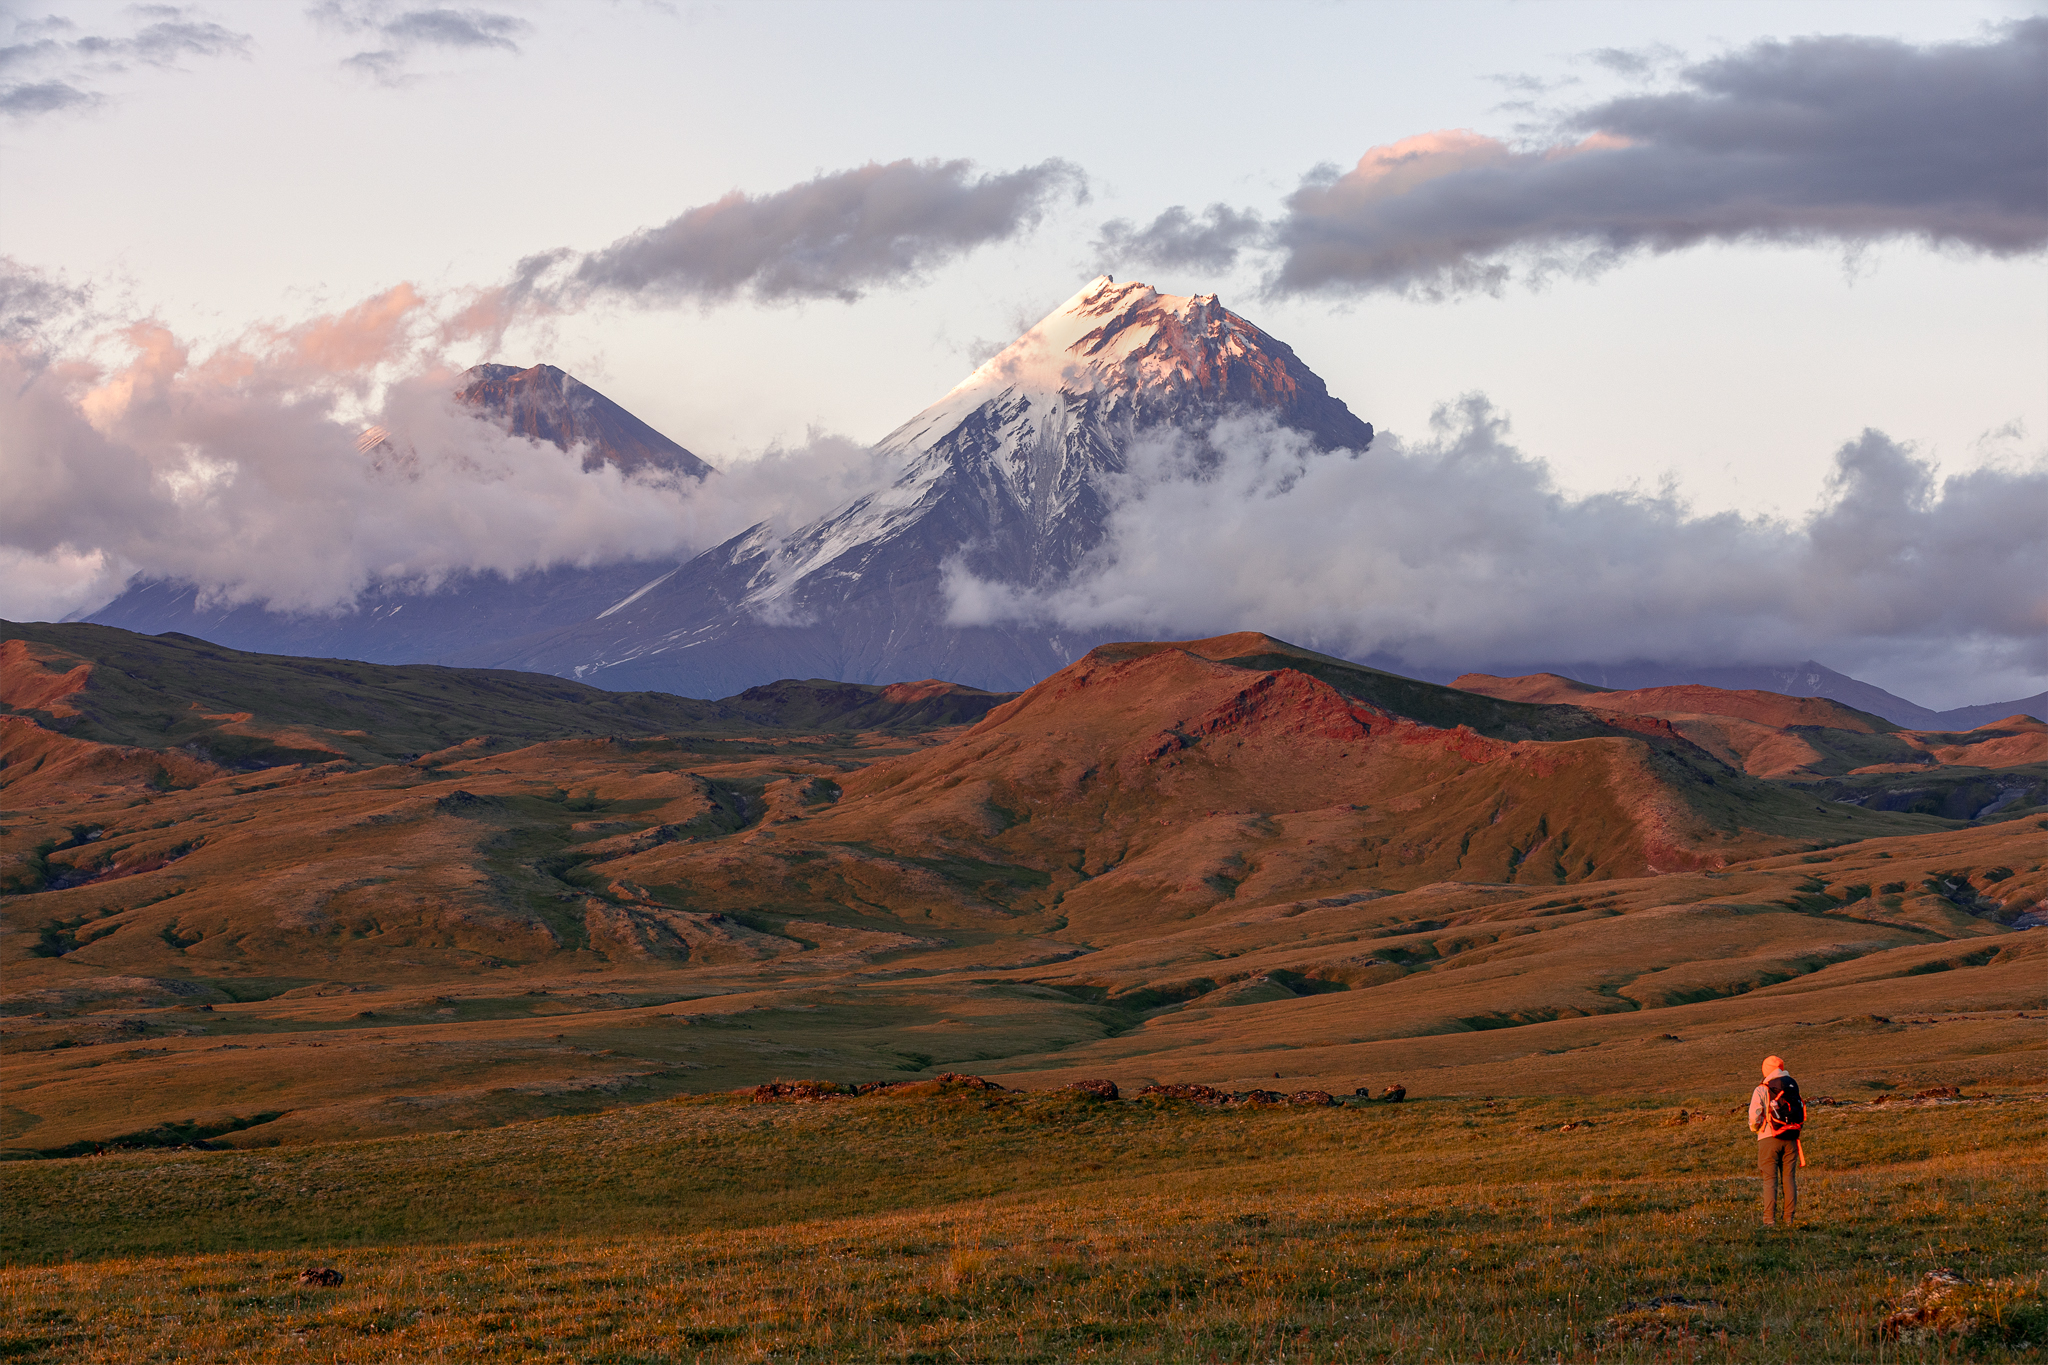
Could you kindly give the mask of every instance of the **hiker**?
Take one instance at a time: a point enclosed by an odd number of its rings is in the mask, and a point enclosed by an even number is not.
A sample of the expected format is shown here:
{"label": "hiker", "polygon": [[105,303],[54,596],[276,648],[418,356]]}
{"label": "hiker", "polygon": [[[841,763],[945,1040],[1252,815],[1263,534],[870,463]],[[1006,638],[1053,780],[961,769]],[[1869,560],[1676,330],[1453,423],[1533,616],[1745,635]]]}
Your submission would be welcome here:
{"label": "hiker", "polygon": [[1759,1171],[1763,1181],[1761,1213],[1765,1226],[1775,1225],[1782,1182],[1783,1221],[1789,1226],[1795,1220],[1797,1197],[1797,1169],[1805,1163],[1800,1140],[1805,1111],[1797,1083],[1787,1072],[1783,1058],[1773,1055],[1762,1061],[1763,1080],[1752,1093],[1748,1113],[1749,1127],[1757,1134]]}

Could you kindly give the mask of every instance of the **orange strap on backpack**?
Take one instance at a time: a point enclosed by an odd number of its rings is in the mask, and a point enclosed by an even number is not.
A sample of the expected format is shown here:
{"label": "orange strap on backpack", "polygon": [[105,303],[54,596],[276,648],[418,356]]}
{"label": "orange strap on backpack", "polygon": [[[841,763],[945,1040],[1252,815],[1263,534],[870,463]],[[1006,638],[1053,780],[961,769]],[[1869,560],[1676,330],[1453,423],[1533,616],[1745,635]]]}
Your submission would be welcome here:
{"label": "orange strap on backpack", "polygon": [[1803,1151],[1803,1139],[1795,1139],[1795,1144],[1798,1154],[1798,1163],[1800,1167],[1805,1167],[1807,1164]]}

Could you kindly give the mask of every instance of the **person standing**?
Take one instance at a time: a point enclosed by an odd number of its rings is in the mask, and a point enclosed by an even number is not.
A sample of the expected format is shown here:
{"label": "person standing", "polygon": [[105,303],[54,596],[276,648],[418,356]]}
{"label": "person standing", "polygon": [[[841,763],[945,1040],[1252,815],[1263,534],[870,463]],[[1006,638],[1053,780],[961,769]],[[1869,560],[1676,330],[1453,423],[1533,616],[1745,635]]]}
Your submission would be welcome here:
{"label": "person standing", "polygon": [[1786,1070],[1783,1058],[1773,1055],[1762,1062],[1763,1081],[1753,1091],[1748,1111],[1749,1128],[1757,1134],[1759,1171],[1763,1182],[1761,1210],[1765,1227],[1776,1223],[1782,1189],[1783,1220],[1788,1226],[1795,1220],[1797,1200],[1797,1170],[1804,1162],[1800,1139],[1805,1111],[1797,1083]]}

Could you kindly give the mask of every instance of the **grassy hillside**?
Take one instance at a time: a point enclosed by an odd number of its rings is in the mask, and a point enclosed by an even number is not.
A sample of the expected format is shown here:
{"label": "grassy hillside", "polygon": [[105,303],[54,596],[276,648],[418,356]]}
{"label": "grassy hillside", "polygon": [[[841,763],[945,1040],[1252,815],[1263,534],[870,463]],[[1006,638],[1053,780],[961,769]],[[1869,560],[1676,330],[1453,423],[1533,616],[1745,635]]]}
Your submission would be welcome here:
{"label": "grassy hillside", "polygon": [[[139,1154],[0,1168],[10,1208],[0,1286],[0,1352],[47,1361],[488,1360],[1136,1360],[2032,1360],[2048,1331],[2032,1211],[2048,1191],[2048,1107],[2037,1090],[1947,1102],[1815,1107],[1798,1229],[1758,1229],[1742,1083],[1614,1100],[1453,1100],[1274,1111],[955,1090],[810,1105],[764,1106],[718,1097],[462,1134],[251,1152]],[[1968,1278],[1969,1330],[1887,1341],[1879,1327],[1924,1272],[1941,1266]],[[330,1289],[296,1283],[303,1266],[333,1266],[344,1280]]]}
{"label": "grassy hillside", "polygon": [[[1653,1064],[1672,1083],[1746,1068],[1760,1034],[1797,1040],[1846,1085],[1903,1083],[1863,1058],[1880,1044],[1890,1067],[2023,1079],[2034,1064],[2046,939],[2023,929],[2048,894],[2038,816],[2022,802],[1974,824],[1852,807],[1744,776],[1682,741],[1623,730],[1550,740],[1491,738],[1476,726],[1584,725],[1570,707],[1428,726],[1359,695],[1383,674],[1335,685],[1293,666],[1241,667],[1234,659],[1317,660],[1252,635],[1094,657],[963,727],[908,735],[807,728],[832,716],[946,716],[1001,700],[927,682],[873,690],[789,683],[734,702],[797,713],[805,728],[459,743],[400,764],[333,760],[234,773],[182,749],[102,745],[0,715],[0,1040],[13,1081],[0,1146],[27,1156],[144,1133],[211,1132],[240,1145],[475,1127],[749,1083],[801,1061],[840,1079],[880,1079],[961,1067],[1045,1083],[1085,1074],[1251,1086],[1271,1077],[1343,1090],[1398,1068],[1418,1094],[1584,1091],[1583,1054]],[[131,675],[18,638],[6,642],[5,685],[25,710],[81,726]],[[368,684],[337,692],[352,707],[391,697]],[[285,660],[279,686],[308,686],[304,660]],[[407,687],[453,671],[386,670]]]}

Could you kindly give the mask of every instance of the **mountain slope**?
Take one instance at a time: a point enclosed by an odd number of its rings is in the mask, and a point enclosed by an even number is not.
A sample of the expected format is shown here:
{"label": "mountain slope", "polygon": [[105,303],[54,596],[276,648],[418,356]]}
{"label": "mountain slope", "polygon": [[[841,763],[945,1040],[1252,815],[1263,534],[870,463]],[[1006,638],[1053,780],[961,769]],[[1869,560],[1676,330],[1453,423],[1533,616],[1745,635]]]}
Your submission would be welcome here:
{"label": "mountain slope", "polygon": [[1722,760],[1759,778],[1794,778],[1901,771],[1919,775],[1941,765],[1997,769],[2048,762],[2048,725],[2016,715],[1964,732],[1908,730],[1830,699],[1689,685],[1623,690],[1598,688],[1550,673],[1508,678],[1467,673],[1452,684],[1460,690],[1503,699],[1574,706],[1617,719],[1629,715],[1659,719]]}
{"label": "mountain slope", "polygon": [[[270,1142],[476,1124],[808,1072],[858,1080],[963,1068],[1260,1084],[1274,1072],[1332,1088],[1431,1056],[1550,1086],[1592,1045],[1656,1048],[1660,1066],[1712,1035],[1747,1054],[1761,1029],[1845,1019],[1866,1046],[1870,1013],[1940,1011],[1954,1023],[1930,1034],[1975,1077],[2025,1060],[1962,1016],[2040,1007],[2041,800],[1976,826],[1850,807],[1733,771],[1657,718],[1479,696],[1349,664],[1260,635],[1111,645],[1010,700],[941,685],[778,684],[716,704],[604,694],[553,678],[242,656],[188,639],[140,639],[91,626],[0,631],[1,738],[26,741],[0,754],[0,1021],[17,1078],[0,1143],[45,1153],[175,1120],[257,1117],[241,1141]],[[227,773],[183,747],[233,726],[359,745],[364,757]],[[563,734],[518,748],[466,742],[409,763],[376,760],[481,727],[499,737]],[[979,714],[972,728],[885,738],[827,733],[895,715],[943,725]],[[629,727],[654,713],[722,726],[663,739]],[[791,723],[778,733],[751,728],[755,712]]]}
{"label": "mountain slope", "polygon": [[2048,720],[2048,692],[2029,697],[1936,711],[1810,660],[1798,664],[1702,665],[1645,660],[1614,664],[1582,663],[1546,664],[1519,669],[1521,677],[1551,675],[1608,690],[1636,690],[1694,685],[1733,691],[1761,691],[1792,697],[1828,698],[1910,729],[1933,731],[1963,731],[2019,713]]}
{"label": "mountain slope", "polygon": [[947,624],[949,565],[996,582],[1024,585],[1059,581],[1101,539],[1107,480],[1120,471],[1131,440],[1165,427],[1197,436],[1227,412],[1255,409],[1310,435],[1323,449],[1365,449],[1374,435],[1288,347],[1208,296],[1176,297],[1101,276],[879,445],[898,472],[890,486],[860,497],[785,537],[755,526],[596,619],[492,648],[455,652],[453,661],[562,673],[605,685],[712,694],[775,676],[822,674],[860,681],[926,673],[993,687],[1027,687],[1094,642],[1036,628],[959,627]]}
{"label": "mountain slope", "polygon": [[1030,930],[1100,945],[1148,936],[1237,907],[1324,896],[1361,899],[1448,880],[1551,886],[1697,868],[1851,839],[1941,827],[1846,806],[1819,807],[1805,795],[1743,776],[1658,722],[1473,696],[1364,669],[1250,633],[1192,642],[1105,646],[994,711],[969,731],[913,755],[878,762],[842,778],[837,803],[796,810],[756,832],[716,844],[666,844],[619,859],[614,876],[708,912],[835,913],[961,931]]}

